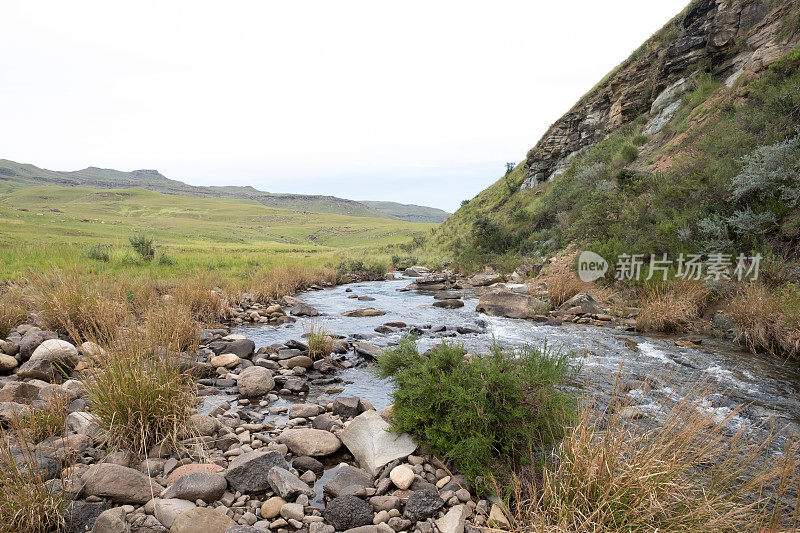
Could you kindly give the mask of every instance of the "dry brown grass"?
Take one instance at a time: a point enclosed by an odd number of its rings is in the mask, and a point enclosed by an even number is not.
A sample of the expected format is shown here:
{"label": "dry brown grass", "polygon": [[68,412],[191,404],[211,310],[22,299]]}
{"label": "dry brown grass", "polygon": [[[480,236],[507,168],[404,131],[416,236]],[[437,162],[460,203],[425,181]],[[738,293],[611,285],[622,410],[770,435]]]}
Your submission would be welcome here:
{"label": "dry brown grass", "polygon": [[306,333],[309,349],[309,356],[313,359],[328,358],[332,352],[334,347],[334,340],[330,335],[326,329],[318,325],[312,324],[305,333]]}
{"label": "dry brown grass", "polygon": [[66,420],[68,412],[69,402],[66,393],[54,393],[46,400],[43,408],[33,410],[27,415],[23,417],[14,417],[11,422],[10,427],[14,433],[34,443],[38,443],[51,437],[63,436],[66,426]]}
{"label": "dry brown grass", "polygon": [[24,286],[17,284],[12,284],[4,287],[0,287],[0,336],[5,337],[11,329],[25,322],[28,317],[29,298],[25,290]]}
{"label": "dry brown grass", "polygon": [[514,531],[557,533],[645,531],[649,532],[794,531],[798,524],[798,504],[796,492],[800,487],[796,443],[787,448],[781,457],[774,457],[769,450],[776,434],[760,439],[751,438],[742,430],[733,434],[725,427],[736,413],[732,413],[723,420],[715,420],[695,401],[687,397],[676,405],[658,425],[642,426],[617,414],[605,413],[603,426],[593,418],[590,408],[584,405],[577,424],[562,442],[550,463],[543,471],[525,470],[514,475],[510,484]]}
{"label": "dry brown grass", "polygon": [[[180,357],[173,352],[163,350],[161,345],[151,345],[152,334],[141,335],[137,332],[129,331],[120,335],[113,344],[106,347],[107,354],[102,358],[102,364],[91,368],[85,373],[84,384],[92,406],[92,414],[97,418],[98,424],[106,433],[110,445],[144,455],[152,446],[164,444],[174,447],[187,432],[188,424],[196,402],[196,389],[190,374],[182,367]],[[159,335],[173,336],[161,328]],[[182,327],[176,323],[175,328]]]}
{"label": "dry brown grass", "polygon": [[35,308],[40,311],[39,320],[44,326],[64,334],[72,335],[75,340],[91,338],[105,340],[113,338],[117,329],[124,324],[129,312],[128,308],[129,304],[123,284],[104,277],[88,276],[75,271],[67,272],[59,270],[53,270],[48,273],[33,276],[29,281],[29,287]]}
{"label": "dry brown grass", "polygon": [[65,492],[54,492],[46,483],[46,479],[33,458],[35,454],[28,445],[24,435],[12,430],[0,432],[0,533],[49,533],[65,531],[64,512],[68,502]]}
{"label": "dry brown grass", "polygon": [[201,272],[195,276],[182,280],[174,285],[171,296],[180,304],[189,310],[193,319],[203,324],[210,325],[216,323],[228,316],[229,302],[227,297],[220,287],[219,280],[207,273]]}
{"label": "dry brown grass", "polygon": [[336,281],[336,269],[325,267],[314,267],[286,264],[288,265],[279,265],[269,269],[256,271],[250,277],[245,284],[246,292],[250,293],[252,298],[257,301],[264,301],[275,300],[287,295],[291,295],[316,283],[325,282],[332,283]]}
{"label": "dry brown grass", "polygon": [[555,309],[577,294],[585,292],[591,294],[596,300],[607,298],[609,290],[596,284],[584,282],[579,279],[576,272],[575,263],[580,252],[569,249],[563,253],[552,258],[550,264],[546,265],[539,274],[530,282],[534,285],[546,287],[549,301]]}
{"label": "dry brown grass", "polygon": [[144,331],[149,346],[155,348],[163,348],[172,352],[180,352],[184,351],[195,353],[199,345],[200,329],[201,324],[194,318],[194,313],[189,306],[175,299],[171,299],[157,304],[147,309],[143,317]]}
{"label": "dry brown grass", "polygon": [[797,357],[800,352],[800,327],[797,323],[796,308],[799,295],[791,287],[780,290],[772,289],[758,283],[748,283],[732,298],[726,310],[749,349],[754,352],[765,351],[771,355]]}
{"label": "dry brown grass", "polygon": [[641,331],[649,331],[671,333],[684,331],[693,321],[699,318],[707,305],[711,294],[702,283],[693,281],[676,281],[665,284],[659,284],[648,289],[642,298],[641,308],[636,320],[636,327]]}

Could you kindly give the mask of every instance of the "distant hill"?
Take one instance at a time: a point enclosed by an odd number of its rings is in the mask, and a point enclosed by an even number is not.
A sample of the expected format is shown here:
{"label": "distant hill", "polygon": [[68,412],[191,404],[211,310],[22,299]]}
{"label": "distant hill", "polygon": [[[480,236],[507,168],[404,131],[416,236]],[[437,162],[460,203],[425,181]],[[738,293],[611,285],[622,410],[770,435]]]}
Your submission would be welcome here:
{"label": "distant hill", "polygon": [[301,212],[324,213],[366,217],[394,218],[412,221],[439,222],[447,217],[417,217],[427,211],[445,213],[437,209],[415,206],[405,206],[391,202],[375,202],[382,207],[367,205],[368,203],[322,195],[282,194],[264,192],[249,186],[193,186],[180,181],[169,179],[156,170],[136,170],[129,172],[91,167],[76,171],[53,171],[0,158],[0,193],[9,192],[24,187],[40,185],[77,186],[101,189],[124,189],[136,187],[166,194],[202,198],[223,198],[253,200],[267,206]]}
{"label": "distant hill", "polygon": [[363,201],[362,199],[361,203],[383,213],[399,219],[414,222],[441,223],[451,214],[438,208],[408,204],[403,204],[385,201]]}

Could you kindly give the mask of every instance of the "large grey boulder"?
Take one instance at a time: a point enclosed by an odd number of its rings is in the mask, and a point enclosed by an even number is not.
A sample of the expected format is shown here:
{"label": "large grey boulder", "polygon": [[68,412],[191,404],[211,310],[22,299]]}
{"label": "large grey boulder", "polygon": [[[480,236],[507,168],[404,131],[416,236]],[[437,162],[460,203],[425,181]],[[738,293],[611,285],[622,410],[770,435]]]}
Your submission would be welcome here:
{"label": "large grey boulder", "polygon": [[315,496],[315,492],[304,482],[289,471],[280,467],[273,467],[269,472],[267,477],[269,485],[275,493],[286,500],[290,500],[301,494],[311,498]]}
{"label": "large grey boulder", "polygon": [[196,504],[191,501],[180,499],[154,499],[154,515],[159,522],[169,529],[177,518],[184,513],[196,508]]}
{"label": "large grey boulder", "polygon": [[468,508],[464,505],[456,505],[449,510],[443,517],[436,520],[436,525],[439,533],[463,533],[465,528],[465,522],[466,518],[469,514]]}
{"label": "large grey boulder", "polygon": [[33,331],[25,334],[19,341],[19,354],[22,360],[25,361],[30,358],[32,354],[39,345],[46,340],[51,339],[57,339],[58,337],[57,333],[50,331]]}
{"label": "large grey boulder", "polygon": [[580,308],[582,313],[587,314],[601,314],[605,312],[592,297],[587,293],[579,293],[574,296],[562,304],[559,308],[559,310],[566,311],[576,307]]}
{"label": "large grey boulder", "polygon": [[373,519],[373,515],[371,507],[369,503],[353,495],[347,495],[333,498],[327,505],[323,515],[325,520],[333,524],[337,531],[344,531],[358,527],[372,524]]}
{"label": "large grey boulder", "polygon": [[162,492],[161,497],[165,499],[181,499],[191,501],[203,500],[208,503],[216,502],[224,493],[227,487],[227,482],[224,476],[217,473],[209,472],[193,472],[182,476],[173,484]]}
{"label": "large grey boulder", "polygon": [[406,457],[414,452],[417,447],[409,434],[399,434],[389,431],[390,425],[373,410],[368,410],[354,418],[342,432],[341,437],[343,443],[350,451],[358,462],[359,466],[374,476],[389,462]]}
{"label": "large grey boulder", "polygon": [[232,353],[243,359],[248,359],[255,353],[255,343],[250,339],[237,339],[230,340],[219,340],[213,341],[209,344],[209,348],[213,351],[216,356],[224,353]]}
{"label": "large grey boulder", "polygon": [[289,308],[292,315],[297,316],[307,316],[311,317],[318,316],[319,312],[315,308],[304,301],[298,298],[290,296],[284,296],[281,302],[282,305]]}
{"label": "large grey boulder", "polygon": [[26,405],[15,402],[0,402],[0,425],[7,426],[18,417],[23,418],[31,412],[31,406]]}
{"label": "large grey boulder", "polygon": [[206,507],[197,507],[186,512],[178,516],[173,523],[170,529],[170,533],[224,533],[231,527],[237,525],[234,521],[226,515],[212,508]]}
{"label": "large grey boulder", "polygon": [[128,533],[132,530],[126,520],[126,511],[121,507],[116,507],[105,511],[100,514],[95,521],[92,529],[92,533]]}
{"label": "large grey boulder", "polygon": [[517,318],[521,319],[532,318],[541,313],[542,308],[547,304],[539,299],[526,294],[521,294],[502,285],[498,285],[490,288],[480,294],[478,303],[476,307],[476,312],[481,312],[490,316],[500,316],[510,318]]}
{"label": "large grey boulder", "polygon": [[372,486],[373,480],[373,476],[364,470],[344,463],[337,466],[335,472],[325,484],[323,488],[324,492],[336,497],[346,493],[351,493],[356,492],[351,488],[362,489]]}
{"label": "large grey boulder", "polygon": [[79,360],[79,354],[77,348],[69,342],[57,339],[48,339],[39,344],[30,357],[18,370],[18,377],[23,378],[40,379],[48,381],[53,379],[58,375],[70,372],[77,364]]}
{"label": "large grey boulder", "polygon": [[271,371],[261,366],[251,366],[243,370],[239,375],[237,384],[240,395],[246,397],[259,397],[267,394],[275,387],[275,381]]}
{"label": "large grey boulder", "polygon": [[85,533],[86,530],[91,530],[98,517],[105,511],[112,507],[108,502],[88,502],[81,500],[71,501],[67,507],[64,514],[64,519],[67,533]]}
{"label": "large grey boulder", "polygon": [[90,467],[83,477],[85,483],[84,490],[85,495],[106,498],[116,503],[127,504],[143,504],[160,494],[163,489],[160,485],[138,470],[114,464],[103,463]]}
{"label": "large grey boulder", "polygon": [[276,440],[280,443],[286,444],[290,451],[297,456],[306,456],[317,457],[330,455],[336,452],[341,446],[340,440],[334,434],[324,430],[308,428],[284,430]]}
{"label": "large grey boulder", "polygon": [[228,482],[234,490],[244,493],[257,492],[263,492],[269,488],[268,474],[274,466],[288,471],[289,466],[279,451],[272,450],[270,451],[255,451],[242,454],[231,461],[225,475]]}

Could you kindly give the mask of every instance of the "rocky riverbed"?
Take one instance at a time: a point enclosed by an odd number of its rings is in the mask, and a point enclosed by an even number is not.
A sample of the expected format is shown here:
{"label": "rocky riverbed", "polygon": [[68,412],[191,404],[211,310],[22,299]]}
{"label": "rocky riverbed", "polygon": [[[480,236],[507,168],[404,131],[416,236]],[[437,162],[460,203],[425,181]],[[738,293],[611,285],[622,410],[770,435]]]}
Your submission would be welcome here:
{"label": "rocky riverbed", "polygon": [[[582,371],[573,385],[586,386],[602,401],[609,395],[609,384],[623,363],[623,391],[631,400],[630,417],[658,417],[682,392],[702,380],[707,386],[704,408],[723,416],[741,402],[748,405],[730,422],[754,431],[770,419],[788,427],[787,434],[797,432],[800,397],[796,372],[774,361],[730,349],[730,345],[702,337],[677,346],[674,338],[641,336],[630,331],[628,323],[604,318],[605,310],[585,298],[571,302],[562,319],[510,318],[476,313],[486,292],[462,286],[448,277],[423,275],[381,282],[365,282],[315,290],[268,305],[248,304],[238,310],[233,329],[204,330],[198,355],[184,355],[196,375],[201,401],[192,420],[193,434],[176,451],[157,446],[143,459],[124,451],[108,452],[76,375],[99,350],[94,344],[75,346],[51,333],[26,324],[17,328],[0,345],[0,422],[39,407],[54,392],[65,392],[71,401],[67,435],[37,444],[33,458],[18,454],[20,466],[35,460],[53,488],[76,496],[66,512],[71,531],[120,532],[246,532],[263,531],[329,533],[336,531],[454,533],[490,524],[502,527],[506,519],[498,507],[474,493],[465,478],[405,436],[388,432],[392,383],[377,379],[370,370],[374,357],[409,331],[418,335],[421,350],[445,340],[462,343],[471,351],[484,351],[496,340],[509,347],[548,342],[553,349],[568,350]],[[336,339],[329,358],[314,359],[303,336],[312,325],[332,333]],[[61,471],[59,458],[75,457],[75,464]],[[512,284],[491,291],[526,293]],[[54,368],[75,369],[65,380]],[[515,296],[502,305],[514,305]]]}

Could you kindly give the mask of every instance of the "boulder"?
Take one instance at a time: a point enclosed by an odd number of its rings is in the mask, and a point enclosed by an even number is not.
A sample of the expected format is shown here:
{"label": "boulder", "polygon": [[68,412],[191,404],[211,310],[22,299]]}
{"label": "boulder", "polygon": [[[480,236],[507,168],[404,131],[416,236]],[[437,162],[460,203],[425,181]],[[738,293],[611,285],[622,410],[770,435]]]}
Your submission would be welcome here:
{"label": "boulder", "polygon": [[357,354],[371,359],[376,360],[383,355],[383,350],[378,347],[368,343],[359,341],[353,343],[353,348]]}
{"label": "boulder", "polygon": [[255,353],[255,344],[252,340],[245,338],[232,338],[232,340],[226,340],[224,339],[213,341],[209,344],[209,348],[217,355],[231,353],[236,355],[243,359],[248,359]]}
{"label": "boulder", "polygon": [[0,373],[6,374],[11,372],[18,366],[18,362],[16,358],[10,355],[4,354],[0,354]]}
{"label": "boulder", "polygon": [[241,363],[241,359],[238,355],[231,353],[223,353],[225,354],[217,355],[211,358],[209,362],[212,367],[217,368],[224,368],[231,369],[236,367]]}
{"label": "boulder", "polygon": [[343,531],[362,526],[371,525],[373,520],[373,515],[371,507],[367,502],[353,495],[347,495],[333,498],[327,505],[323,514],[326,521],[334,525],[337,531]]}
{"label": "boulder", "polygon": [[231,527],[237,524],[226,515],[214,509],[206,507],[197,507],[186,512],[178,516],[173,523],[170,529],[170,533],[225,533]]}
{"label": "boulder", "polygon": [[269,488],[270,484],[267,478],[270,471],[275,467],[288,470],[289,466],[279,451],[275,450],[268,451],[255,451],[245,453],[233,459],[227,469],[225,476],[233,489],[244,493],[257,492],[262,492]]}
{"label": "boulder", "polygon": [[311,471],[318,476],[322,475],[324,471],[324,466],[319,460],[312,458],[314,457],[303,456],[297,457],[292,461],[292,466],[297,470],[302,472]]}
{"label": "boulder", "polygon": [[0,389],[0,402],[14,402],[20,404],[24,404],[28,405],[37,400],[39,396],[40,388],[32,383],[28,382],[14,381],[8,383]]}
{"label": "boulder", "polygon": [[306,418],[316,416],[323,412],[324,408],[321,406],[313,404],[292,404],[289,409],[289,418]]}
{"label": "boulder", "polygon": [[311,317],[318,316],[319,312],[315,308],[304,301],[298,298],[290,296],[284,296],[281,302],[283,306],[288,307],[292,315],[297,316],[307,316]]}
{"label": "boulder", "polygon": [[444,299],[446,300],[441,300],[434,302],[433,306],[435,307],[449,309],[455,309],[459,308],[464,307],[464,302],[460,300],[456,299]]}
{"label": "boulder", "polygon": [[91,530],[98,517],[105,511],[111,508],[110,504],[106,502],[88,502],[81,500],[71,501],[67,507],[64,516],[65,525],[67,533],[84,533],[88,530]]}
{"label": "boulder", "polygon": [[334,400],[332,409],[334,414],[347,418],[355,417],[362,412],[360,409],[360,398],[356,397],[338,396]]}
{"label": "boulder", "polygon": [[537,298],[510,290],[503,286],[495,286],[481,293],[479,300],[475,311],[484,313],[490,316],[501,316],[511,318],[519,318],[521,319],[532,318],[541,312],[543,301]]}
{"label": "boulder", "polygon": [[261,515],[263,518],[270,519],[277,517],[280,513],[280,509],[287,503],[284,499],[276,496],[273,496],[264,502],[261,507]]}
{"label": "boulder", "polygon": [[240,395],[246,397],[259,397],[267,394],[275,387],[275,382],[271,371],[261,366],[251,366],[241,371],[237,383],[238,389]]}
{"label": "boulder", "polygon": [[305,355],[297,355],[299,356],[292,357],[284,361],[282,361],[281,365],[288,369],[292,369],[298,367],[309,369],[313,366],[313,360],[309,357]]}
{"label": "boulder", "polygon": [[220,427],[220,423],[216,418],[202,414],[195,414],[190,417],[189,424],[190,432],[194,433],[200,436],[211,436],[215,434]]}
{"label": "boulder", "polygon": [[601,314],[605,312],[590,295],[586,293],[579,293],[568,300],[559,306],[559,310],[566,311],[578,307],[583,314]]}
{"label": "boulder", "polygon": [[358,309],[346,312],[341,314],[347,317],[359,317],[357,318],[370,317],[381,316],[386,314],[385,312],[374,308],[365,308],[361,309]]}
{"label": "boulder", "polygon": [[331,455],[337,451],[341,446],[340,440],[333,434],[327,431],[309,428],[288,429],[281,433],[277,439],[278,442],[286,444],[293,454],[297,456],[310,456],[315,457]]}
{"label": "boulder", "polygon": [[59,338],[56,332],[50,331],[34,331],[24,334],[19,343],[19,354],[22,360],[25,361],[30,358],[32,354],[39,345],[46,340]]}
{"label": "boulder", "polygon": [[357,487],[360,489],[371,487],[373,482],[373,476],[364,470],[352,466],[342,462],[337,468],[335,472],[331,478],[325,484],[322,490],[326,493],[336,497],[346,493],[353,493],[347,489],[351,487]]}
{"label": "boulder", "polygon": [[208,503],[214,502],[221,498],[227,487],[227,481],[221,474],[209,472],[193,472],[184,475],[162,492],[161,497],[165,499],[180,499],[192,501],[202,500]]}
{"label": "boulder", "polygon": [[126,520],[126,511],[121,507],[117,507],[106,510],[99,515],[95,521],[92,529],[92,533],[128,533],[132,530]]}
{"label": "boulder", "polygon": [[58,339],[49,339],[43,341],[32,353],[29,361],[41,359],[48,360],[62,368],[71,370],[79,362],[79,354],[77,348],[69,342]]}
{"label": "boulder", "polygon": [[308,485],[288,470],[277,466],[270,469],[267,478],[269,486],[277,495],[287,500],[293,499],[299,495],[305,495],[310,498],[314,497],[315,493]]}
{"label": "boulder", "polygon": [[443,517],[436,520],[436,525],[439,533],[464,533],[465,521],[469,513],[468,508],[464,505],[456,505],[449,510]]}
{"label": "boulder", "polygon": [[201,472],[220,473],[226,470],[222,467],[213,463],[192,463],[183,465],[176,468],[171,472],[167,478],[167,485],[168,487],[175,483],[182,477],[188,474],[196,472]]}
{"label": "boulder", "polygon": [[405,507],[404,516],[413,522],[422,521],[434,516],[444,507],[444,502],[436,490],[425,490],[416,491],[409,497]]}
{"label": "boulder", "polygon": [[478,273],[470,277],[468,277],[466,281],[473,287],[482,287],[491,285],[498,282],[502,280],[502,276],[499,274],[494,272],[488,273]]}
{"label": "boulder", "polygon": [[165,527],[170,528],[177,518],[184,513],[196,508],[196,504],[190,501],[179,499],[154,499],[154,515]]}
{"label": "boulder", "polygon": [[368,410],[354,418],[342,432],[341,440],[357,460],[360,467],[374,476],[378,474],[381,468],[392,461],[406,457],[414,452],[417,447],[409,434],[399,434],[389,431],[390,425],[373,410]]}
{"label": "boulder", "polygon": [[7,426],[18,417],[23,418],[31,412],[31,408],[29,406],[14,402],[0,402],[0,425]]}
{"label": "boulder", "polygon": [[84,491],[87,496],[95,496],[108,499],[116,503],[127,504],[143,504],[162,492],[162,487],[143,473],[133,469],[118,465],[104,463],[90,467],[83,477],[85,484]]}

